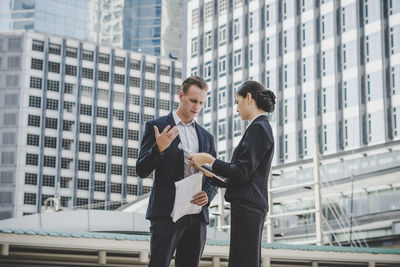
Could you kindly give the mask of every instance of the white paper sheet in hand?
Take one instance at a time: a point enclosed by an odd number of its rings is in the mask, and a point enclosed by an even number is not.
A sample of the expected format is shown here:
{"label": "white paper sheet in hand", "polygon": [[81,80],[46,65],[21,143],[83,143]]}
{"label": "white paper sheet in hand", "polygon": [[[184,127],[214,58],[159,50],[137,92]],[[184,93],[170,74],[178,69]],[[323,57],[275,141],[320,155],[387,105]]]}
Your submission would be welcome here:
{"label": "white paper sheet in hand", "polygon": [[193,199],[193,196],[202,191],[202,179],[203,175],[200,171],[179,181],[175,183],[176,190],[174,206],[171,215],[173,222],[176,222],[177,220],[185,215],[193,214],[197,214],[201,212],[202,207],[191,203],[190,201]]}

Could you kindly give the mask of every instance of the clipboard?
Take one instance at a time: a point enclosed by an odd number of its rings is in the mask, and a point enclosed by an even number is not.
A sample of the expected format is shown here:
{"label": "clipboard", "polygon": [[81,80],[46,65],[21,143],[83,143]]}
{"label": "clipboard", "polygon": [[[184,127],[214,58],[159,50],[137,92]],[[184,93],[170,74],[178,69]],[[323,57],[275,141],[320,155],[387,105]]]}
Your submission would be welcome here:
{"label": "clipboard", "polygon": [[[207,172],[213,175],[213,177],[221,181],[222,182],[227,183],[227,182],[226,178],[224,178],[212,172],[211,168],[212,167],[208,165],[205,165],[201,166],[196,166],[199,170]],[[194,153],[184,147],[183,146],[180,142],[178,145],[178,148],[182,150],[185,153],[189,155],[194,154]]]}

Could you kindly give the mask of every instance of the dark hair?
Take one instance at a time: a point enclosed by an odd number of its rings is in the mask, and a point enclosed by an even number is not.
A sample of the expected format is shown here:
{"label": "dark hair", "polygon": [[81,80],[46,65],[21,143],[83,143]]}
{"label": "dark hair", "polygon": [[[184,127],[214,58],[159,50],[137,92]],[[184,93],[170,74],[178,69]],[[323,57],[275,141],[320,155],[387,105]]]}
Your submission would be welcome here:
{"label": "dark hair", "polygon": [[263,85],[255,81],[246,81],[246,82],[242,84],[237,93],[239,95],[245,98],[249,92],[255,101],[258,108],[263,110],[269,113],[273,111],[274,111],[276,100],[275,102],[276,97],[274,93],[270,90],[266,90]]}
{"label": "dark hair", "polygon": [[182,91],[186,94],[189,88],[193,85],[197,86],[198,87],[203,90],[208,90],[208,86],[207,84],[201,77],[197,76],[191,76],[187,78],[186,78],[182,84]]}

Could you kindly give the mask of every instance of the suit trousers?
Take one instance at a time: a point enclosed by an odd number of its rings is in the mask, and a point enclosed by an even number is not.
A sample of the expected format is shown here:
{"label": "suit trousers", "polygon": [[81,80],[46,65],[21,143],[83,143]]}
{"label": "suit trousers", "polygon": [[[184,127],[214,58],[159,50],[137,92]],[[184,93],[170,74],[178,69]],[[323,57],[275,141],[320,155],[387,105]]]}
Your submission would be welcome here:
{"label": "suit trousers", "polygon": [[175,262],[175,267],[197,267],[199,263],[204,247],[206,239],[206,224],[202,218],[197,214],[195,215],[187,215],[181,218],[175,223],[172,221],[171,217],[159,217],[151,219],[150,234],[151,232],[151,241],[150,248],[151,250],[149,267],[167,267],[170,265],[171,259],[176,249]]}
{"label": "suit trousers", "polygon": [[229,261],[228,267],[257,267],[261,266],[261,248],[262,232],[265,219],[267,213],[266,209],[245,203],[231,202],[231,225]]}

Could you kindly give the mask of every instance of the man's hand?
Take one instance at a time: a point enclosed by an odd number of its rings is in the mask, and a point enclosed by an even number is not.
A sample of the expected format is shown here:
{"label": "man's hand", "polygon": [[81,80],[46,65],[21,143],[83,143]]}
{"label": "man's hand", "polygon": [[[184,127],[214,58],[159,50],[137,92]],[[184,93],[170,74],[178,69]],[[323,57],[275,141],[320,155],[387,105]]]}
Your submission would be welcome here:
{"label": "man's hand", "polygon": [[202,191],[201,192],[195,195],[192,200],[191,203],[199,206],[203,206],[207,204],[208,202],[208,197],[206,193],[207,192]]}
{"label": "man's hand", "polygon": [[171,126],[169,125],[167,125],[160,135],[158,128],[158,127],[154,125],[155,137],[158,148],[161,154],[161,152],[162,152],[169,147],[172,142],[178,135],[179,134],[178,131],[177,127],[175,126],[171,129],[170,130]]}

